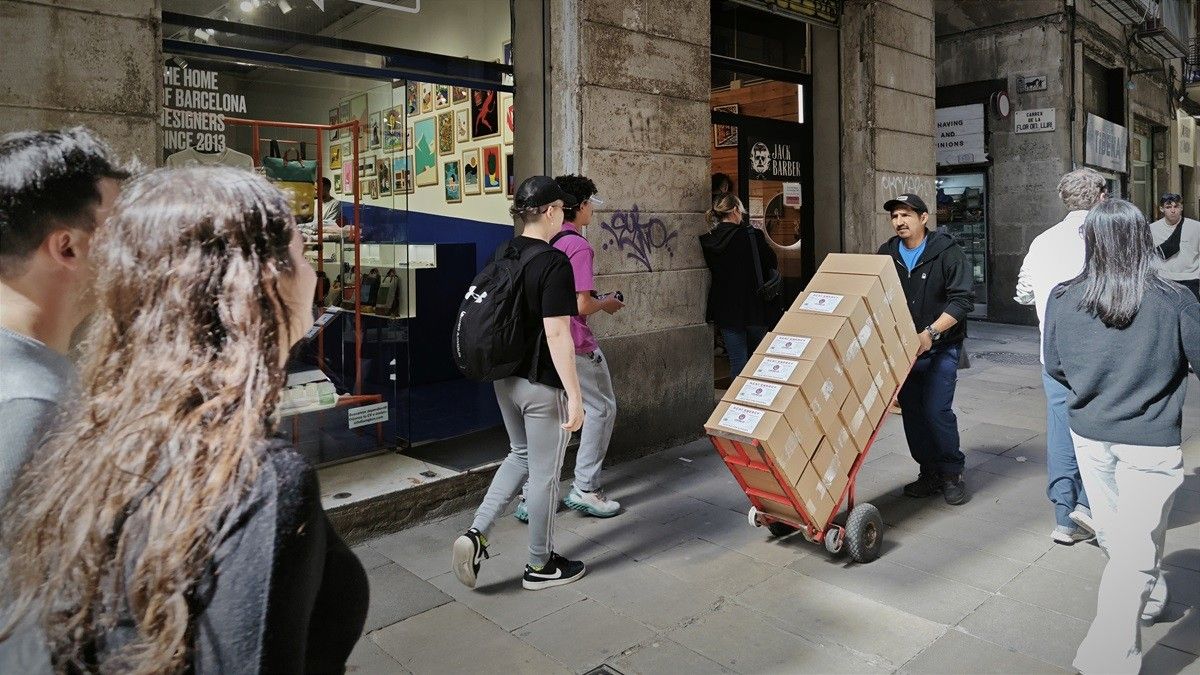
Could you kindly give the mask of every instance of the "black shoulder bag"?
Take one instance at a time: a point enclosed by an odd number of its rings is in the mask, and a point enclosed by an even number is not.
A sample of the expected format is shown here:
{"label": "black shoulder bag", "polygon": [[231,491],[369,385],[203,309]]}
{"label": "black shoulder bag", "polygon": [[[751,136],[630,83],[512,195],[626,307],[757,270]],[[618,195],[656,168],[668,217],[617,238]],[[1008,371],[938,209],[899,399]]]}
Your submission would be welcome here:
{"label": "black shoulder bag", "polygon": [[1184,223],[1182,218],[1177,226],[1176,225],[1171,235],[1161,244],[1157,248],[1157,250],[1164,260],[1168,260],[1174,257],[1179,253],[1181,240],[1181,235]]}
{"label": "black shoulder bag", "polygon": [[750,226],[748,230],[754,262],[755,271],[759,286],[755,292],[761,300],[768,303],[773,302],[780,297],[782,290],[782,276],[776,267],[769,270],[769,277],[764,281],[762,266],[754,228]]}

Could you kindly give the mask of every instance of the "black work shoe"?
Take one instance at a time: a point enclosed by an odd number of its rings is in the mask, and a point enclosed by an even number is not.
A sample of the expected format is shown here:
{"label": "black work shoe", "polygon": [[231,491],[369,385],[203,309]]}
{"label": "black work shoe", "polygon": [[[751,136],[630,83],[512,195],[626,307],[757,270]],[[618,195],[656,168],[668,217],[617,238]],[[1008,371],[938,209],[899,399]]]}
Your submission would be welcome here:
{"label": "black work shoe", "polygon": [[475,588],[478,573],[482,559],[489,558],[485,539],[481,532],[473,527],[457,539],[453,545],[452,564],[452,569],[457,579],[469,588]]}
{"label": "black work shoe", "polygon": [[904,495],[915,498],[925,498],[937,494],[942,491],[943,485],[942,480],[935,475],[931,474],[921,473],[917,480],[904,486],[903,491]]}
{"label": "black work shoe", "polygon": [[583,562],[577,561],[571,561],[556,553],[551,553],[550,558],[539,571],[526,564],[523,580],[523,587],[528,590],[539,590],[568,584],[582,578],[587,570]]}
{"label": "black work shoe", "polygon": [[965,482],[961,474],[955,474],[942,477],[942,486],[941,490],[947,504],[954,505],[960,505],[966,502],[968,497],[965,486]]}

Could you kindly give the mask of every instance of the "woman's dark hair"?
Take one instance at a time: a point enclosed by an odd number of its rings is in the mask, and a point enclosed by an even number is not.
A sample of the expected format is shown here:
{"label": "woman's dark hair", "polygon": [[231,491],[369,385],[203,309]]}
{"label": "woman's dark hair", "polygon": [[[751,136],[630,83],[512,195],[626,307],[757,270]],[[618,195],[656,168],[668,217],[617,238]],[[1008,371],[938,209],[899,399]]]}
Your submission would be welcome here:
{"label": "woman's dark hair", "polygon": [[576,206],[570,207],[564,207],[564,217],[566,221],[574,222],[578,214],[578,207],[598,193],[597,187],[593,181],[585,176],[573,175],[556,176],[555,181],[562,189],[576,199]]}
{"label": "woman's dark hair", "polygon": [[1126,200],[1106,199],[1092,208],[1084,220],[1085,262],[1084,270],[1079,276],[1060,287],[1059,296],[1070,286],[1081,285],[1084,291],[1078,307],[1101,320],[1107,327],[1120,329],[1129,326],[1135,318],[1147,288],[1154,284],[1167,290],[1171,287],[1159,277],[1154,265],[1157,256],[1148,224],[1141,210]]}
{"label": "woman's dark hair", "polygon": [[728,174],[722,173],[716,173],[712,175],[712,193],[715,194],[734,191],[734,187],[732,179]]}

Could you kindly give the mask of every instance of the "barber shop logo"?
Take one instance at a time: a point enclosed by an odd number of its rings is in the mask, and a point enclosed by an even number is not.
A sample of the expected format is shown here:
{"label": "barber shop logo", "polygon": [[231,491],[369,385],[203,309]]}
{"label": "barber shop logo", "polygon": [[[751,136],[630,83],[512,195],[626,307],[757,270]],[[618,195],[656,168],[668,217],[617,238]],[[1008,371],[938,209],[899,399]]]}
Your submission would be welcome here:
{"label": "barber shop logo", "polygon": [[758,142],[751,148],[751,168],[761,177],[770,171],[772,156],[766,143]]}

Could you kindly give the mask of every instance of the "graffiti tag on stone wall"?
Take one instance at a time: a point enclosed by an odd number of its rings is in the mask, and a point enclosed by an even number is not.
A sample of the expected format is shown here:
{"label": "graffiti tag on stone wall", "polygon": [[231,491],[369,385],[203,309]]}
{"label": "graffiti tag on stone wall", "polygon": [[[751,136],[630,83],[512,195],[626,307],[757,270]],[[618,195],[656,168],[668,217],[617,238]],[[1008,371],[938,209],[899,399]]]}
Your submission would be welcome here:
{"label": "graffiti tag on stone wall", "polygon": [[613,249],[640,263],[648,271],[652,271],[651,255],[657,250],[665,249],[669,256],[673,257],[673,241],[678,237],[678,231],[669,230],[661,219],[651,217],[644,222],[636,204],[629,211],[615,211],[608,222],[601,222],[601,229],[608,233],[610,239],[602,244],[602,249],[606,251]]}
{"label": "graffiti tag on stone wall", "polygon": [[918,194],[924,201],[933,198],[933,178],[914,175],[893,174],[881,173],[879,177],[879,197],[883,199],[890,199],[901,194],[908,193]]}

